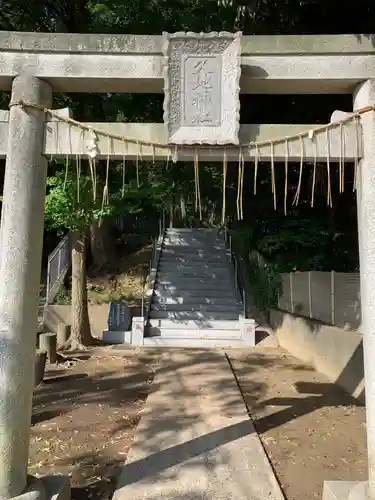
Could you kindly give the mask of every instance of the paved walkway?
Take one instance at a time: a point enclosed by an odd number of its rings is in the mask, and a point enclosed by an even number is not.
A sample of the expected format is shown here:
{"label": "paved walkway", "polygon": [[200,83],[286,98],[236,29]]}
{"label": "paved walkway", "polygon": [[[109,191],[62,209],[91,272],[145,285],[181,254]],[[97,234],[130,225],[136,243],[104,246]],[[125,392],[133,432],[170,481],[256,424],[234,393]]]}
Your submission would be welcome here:
{"label": "paved walkway", "polygon": [[283,496],[245,407],[235,379],[225,356],[219,352],[207,351],[169,351],[162,356],[153,385],[153,391],[147,399],[146,406],[136,433],[135,441],[120,475],[114,500],[228,500],[282,500]]}

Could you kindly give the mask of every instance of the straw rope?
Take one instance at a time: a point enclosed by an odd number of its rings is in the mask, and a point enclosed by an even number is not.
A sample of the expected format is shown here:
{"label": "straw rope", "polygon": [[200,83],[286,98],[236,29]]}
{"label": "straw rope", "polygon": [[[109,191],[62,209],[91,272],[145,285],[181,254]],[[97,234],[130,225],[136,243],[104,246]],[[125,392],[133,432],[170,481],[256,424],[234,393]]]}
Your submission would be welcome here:
{"label": "straw rope", "polygon": [[[57,111],[47,108],[37,104],[22,100],[12,101],[9,105],[10,108],[16,106],[36,109],[41,111],[54,117],[60,121],[67,123],[83,130],[89,131],[95,134],[130,143],[134,143],[139,146],[144,145],[171,150],[172,145],[153,141],[148,141],[137,138],[129,137],[100,129],[78,121],[71,118],[60,115]],[[272,139],[261,141],[252,141],[248,143],[238,144],[237,148],[250,148],[282,143],[286,140],[291,141],[310,136],[312,133],[315,134],[339,127],[354,120],[358,117],[364,114],[375,110],[375,105],[371,105],[360,109],[341,120],[318,126],[310,130]],[[178,146],[174,145],[173,161],[177,161]],[[200,149],[212,149],[212,145],[200,145]],[[139,154],[141,160],[141,151]]]}
{"label": "straw rope", "polygon": [[[274,209],[277,210],[277,203],[274,148],[276,144],[284,144],[285,185],[284,190],[284,213],[287,214],[288,178],[288,163],[290,159],[289,142],[296,140],[300,141],[300,154],[298,184],[292,204],[296,206],[299,202],[302,184],[304,157],[304,137],[314,141],[313,178],[310,205],[314,206],[318,151],[317,150],[316,134],[325,132],[326,150],[327,190],[327,205],[332,207],[331,165],[332,161],[330,139],[330,131],[339,127],[339,137],[340,141],[338,170],[339,176],[339,193],[344,192],[345,182],[345,142],[344,125],[354,121],[356,125],[355,136],[355,142],[356,154],[354,160],[354,175],[353,190],[357,189],[360,146],[359,124],[361,115],[375,111],[375,105],[363,107],[340,120],[323,125],[316,126],[307,131],[261,141],[253,141],[236,145],[217,146],[223,153],[223,181],[222,224],[226,221],[226,198],[228,163],[227,148],[238,150],[238,166],[237,197],[236,202],[238,219],[243,220],[244,160],[243,149],[247,148],[249,152],[254,158],[254,196],[257,192],[257,179],[261,147],[270,147],[271,183]],[[93,197],[94,203],[97,196],[96,161],[98,137],[106,137],[108,141],[108,151],[106,161],[106,175],[102,201],[102,212],[105,204],[109,204],[109,166],[113,140],[119,140],[126,145],[125,149],[128,155],[127,147],[130,142],[137,145],[136,160],[136,183],[140,187],[140,176],[139,163],[142,159],[142,146],[147,146],[152,148],[153,161],[155,161],[155,147],[166,150],[167,156],[167,166],[170,159],[175,163],[178,159],[179,150],[185,146],[150,141],[118,134],[92,126],[62,115],[57,111],[23,100],[10,102],[9,108],[16,106],[38,110],[80,130],[79,139],[79,148],[81,152],[83,139],[88,139],[87,155],[89,160],[89,169],[93,187]],[[196,210],[202,219],[202,211],[198,164],[199,160],[198,146],[195,146],[194,159],[195,205]],[[84,154],[76,153],[77,195],[77,200],[79,203],[80,179],[82,169],[81,158]],[[122,175],[123,181],[122,194],[124,198],[125,186],[125,169],[126,155],[123,154]],[[199,145],[199,150],[212,150],[216,146],[208,145]],[[64,184],[66,185],[68,169],[68,155],[66,155],[66,167]],[[89,132],[89,138],[85,137],[85,132]]]}

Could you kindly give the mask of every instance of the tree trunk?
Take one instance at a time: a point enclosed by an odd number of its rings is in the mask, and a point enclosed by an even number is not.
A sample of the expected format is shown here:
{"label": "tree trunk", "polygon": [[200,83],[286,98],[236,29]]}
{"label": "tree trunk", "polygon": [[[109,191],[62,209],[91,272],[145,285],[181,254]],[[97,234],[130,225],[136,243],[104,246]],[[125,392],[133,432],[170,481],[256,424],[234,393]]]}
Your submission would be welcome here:
{"label": "tree trunk", "polygon": [[172,202],[169,208],[170,213],[170,217],[169,226],[171,228],[173,228],[174,220],[174,207],[173,202]]}
{"label": "tree trunk", "polygon": [[181,195],[180,198],[180,205],[181,217],[184,222],[186,218],[186,206],[185,199],[183,195]]}
{"label": "tree trunk", "polygon": [[109,230],[109,225],[108,220],[104,219],[100,223],[96,221],[91,224],[90,229],[90,241],[91,253],[94,265],[97,269],[101,269],[106,266],[106,265],[115,261],[115,251]]}
{"label": "tree trunk", "polygon": [[90,344],[93,340],[91,333],[88,312],[87,289],[87,271],[86,266],[88,245],[87,244],[87,229],[73,232],[72,257],[72,294],[71,317],[72,323],[71,330],[70,345],[72,349],[77,349]]}

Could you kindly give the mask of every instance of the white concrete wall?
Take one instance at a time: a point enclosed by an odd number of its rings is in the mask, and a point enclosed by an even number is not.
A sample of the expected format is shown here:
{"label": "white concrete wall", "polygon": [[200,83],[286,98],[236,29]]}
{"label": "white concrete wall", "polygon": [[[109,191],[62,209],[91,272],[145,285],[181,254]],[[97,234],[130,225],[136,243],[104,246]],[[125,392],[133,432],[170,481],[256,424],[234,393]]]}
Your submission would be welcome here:
{"label": "white concrete wall", "polygon": [[347,331],[343,329],[326,325],[317,321],[284,312],[273,308],[270,312],[270,323],[275,332],[279,344],[294,356],[309,365],[322,374],[326,375],[328,379],[342,387],[347,392],[360,401],[364,403],[364,380],[362,334],[359,332]]}

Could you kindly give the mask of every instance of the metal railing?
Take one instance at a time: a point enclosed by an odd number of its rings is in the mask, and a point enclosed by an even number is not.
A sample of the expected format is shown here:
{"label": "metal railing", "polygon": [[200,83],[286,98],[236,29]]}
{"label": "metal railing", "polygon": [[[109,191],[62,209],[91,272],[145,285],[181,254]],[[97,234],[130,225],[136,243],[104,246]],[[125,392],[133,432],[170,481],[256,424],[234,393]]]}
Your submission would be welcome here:
{"label": "metal railing", "polygon": [[233,249],[233,243],[231,234],[229,232],[227,226],[224,229],[224,234],[225,242],[229,250],[229,255],[230,261],[233,265],[234,277],[234,284],[236,289],[239,293],[241,297],[243,305],[243,314],[245,319],[247,318],[246,295],[246,291],[244,285],[243,287],[241,276],[239,272],[239,267],[237,258]]}
{"label": "metal railing", "polygon": [[67,233],[52,252],[48,255],[47,277],[46,292],[46,304],[51,304],[59,291],[63,283],[67,273],[71,265],[71,240],[70,233]]}
{"label": "metal railing", "polygon": [[[163,208],[158,223],[158,236],[153,238],[151,259],[150,259],[148,267],[148,271],[144,276],[141,306],[142,317],[146,320],[146,305],[149,306],[150,305],[151,297],[146,297],[145,301],[146,288],[151,281],[156,277],[157,268],[158,264],[157,260],[158,260],[157,246],[159,241],[163,235],[165,230],[165,212]],[[155,276],[152,276],[153,270],[155,275]]]}

